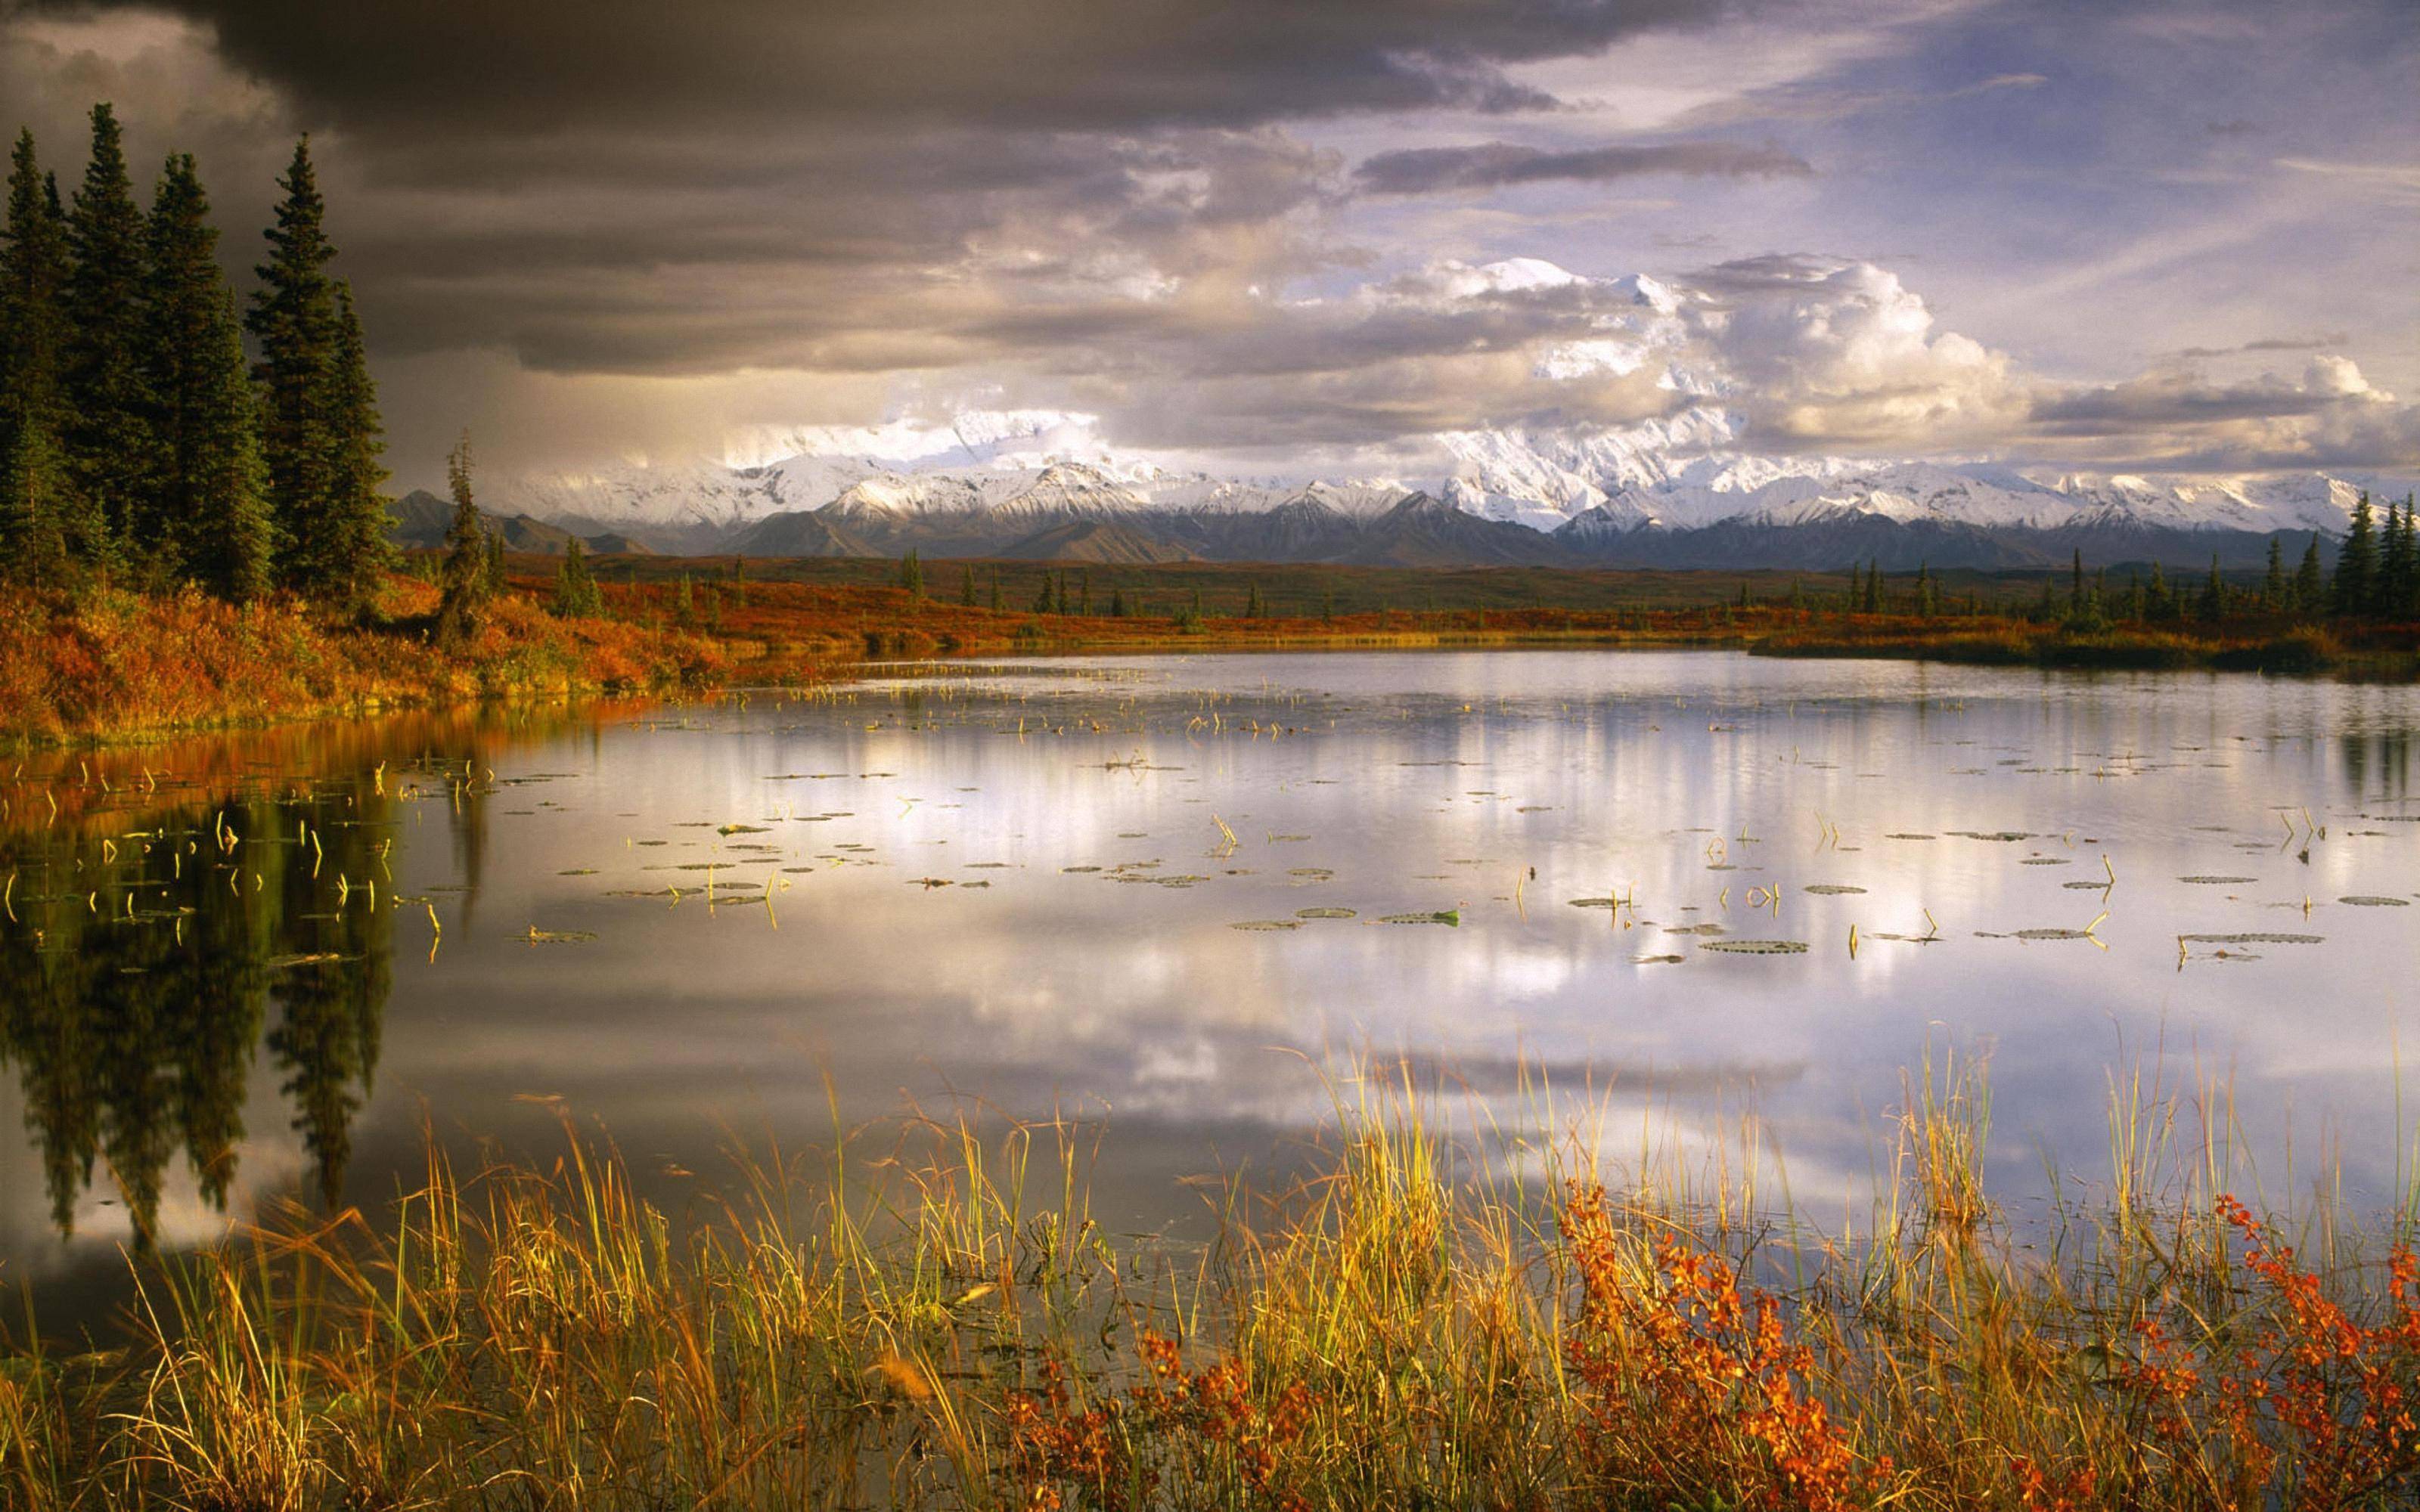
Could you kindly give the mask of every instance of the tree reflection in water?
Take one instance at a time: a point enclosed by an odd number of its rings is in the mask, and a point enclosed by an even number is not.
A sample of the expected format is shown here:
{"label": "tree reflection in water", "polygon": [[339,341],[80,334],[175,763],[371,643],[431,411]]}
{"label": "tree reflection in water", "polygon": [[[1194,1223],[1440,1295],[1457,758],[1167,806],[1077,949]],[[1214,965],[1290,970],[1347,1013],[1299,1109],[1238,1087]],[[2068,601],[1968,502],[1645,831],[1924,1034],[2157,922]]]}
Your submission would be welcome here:
{"label": "tree reflection in water", "polygon": [[0,1063],[21,1082],[29,1139],[39,1151],[53,1226],[71,1238],[79,1201],[104,1177],[125,1205],[137,1245],[155,1242],[166,1173],[181,1152],[204,1201],[222,1212],[234,1183],[249,1080],[265,1049],[321,1201],[337,1203],[350,1153],[352,1121],[371,1092],[391,973],[396,911],[424,903],[398,894],[389,859],[398,827],[414,798],[445,814],[464,879],[475,887],[486,788],[482,776],[498,742],[559,730],[568,716],[488,715],[322,728],[299,748],[284,734],[199,743],[148,757],[164,764],[183,755],[216,776],[186,776],[164,787],[150,767],[118,757],[113,776],[78,758],[54,759],[44,776],[17,775],[6,789],[7,822],[0,823]]}

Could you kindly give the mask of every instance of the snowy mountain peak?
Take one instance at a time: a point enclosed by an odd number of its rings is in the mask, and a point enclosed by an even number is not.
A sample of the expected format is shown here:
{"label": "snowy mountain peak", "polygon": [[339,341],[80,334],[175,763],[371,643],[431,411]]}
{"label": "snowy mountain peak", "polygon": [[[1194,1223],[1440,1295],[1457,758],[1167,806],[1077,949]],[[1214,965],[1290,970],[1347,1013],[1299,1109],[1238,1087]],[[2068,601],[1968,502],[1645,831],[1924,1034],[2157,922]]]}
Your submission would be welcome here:
{"label": "snowy mountain peak", "polygon": [[[1221,474],[1105,440],[1096,416],[1066,410],[971,409],[940,418],[897,418],[870,426],[808,426],[751,432],[717,461],[618,464],[587,471],[504,480],[490,491],[503,510],[603,530],[658,530],[691,546],[777,516],[827,510],[841,520],[908,522],[944,518],[1113,519],[1144,514],[1250,516],[1306,501],[1351,520],[1369,521],[1423,493],[1422,505],[1550,533],[1581,520],[1587,532],[1696,531],[1733,521],[1773,529],[1865,519],[1901,525],[2047,531],[2073,527],[2342,533],[2360,491],[2400,496],[2409,480],[2339,477],[2316,472],[2235,476],[2082,473],[1993,463],[1757,453],[1742,444],[1749,424],[1721,401],[1719,378],[1683,370],[1668,345],[1677,312],[1695,297],[1640,275],[1610,282],[1630,296],[1630,309],[1608,316],[1604,337],[1571,343],[1544,358],[1579,381],[1652,371],[1676,396],[1672,412],[1618,427],[1510,425],[1442,431],[1399,442],[1394,454],[1427,460],[1400,479],[1326,478],[1305,465],[1254,477]],[[1494,291],[1557,288],[1579,276],[1538,258],[1451,267],[1450,276]]]}

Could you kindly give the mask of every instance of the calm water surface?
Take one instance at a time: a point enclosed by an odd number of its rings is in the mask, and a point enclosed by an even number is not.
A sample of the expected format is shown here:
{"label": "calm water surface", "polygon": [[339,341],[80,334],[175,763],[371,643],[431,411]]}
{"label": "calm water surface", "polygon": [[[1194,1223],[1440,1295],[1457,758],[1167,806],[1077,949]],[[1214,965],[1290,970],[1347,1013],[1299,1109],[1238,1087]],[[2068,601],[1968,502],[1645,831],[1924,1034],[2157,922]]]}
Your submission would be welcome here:
{"label": "calm water surface", "polygon": [[1724,653],[1481,652],[1080,659],[894,670],[835,696],[334,726],[19,769],[0,836],[0,1275],[71,1292],[139,1228],[190,1243],[275,1196],[372,1203],[412,1179],[426,1137],[548,1151],[561,1114],[603,1129],[668,1197],[735,1137],[799,1145],[909,1106],[1105,1119],[1100,1205],[1136,1227],[1182,1223],[1202,1204],[1178,1179],[1283,1157],[1329,1110],[1318,1070],[1373,1056],[1451,1078],[1513,1126],[1535,1112],[1520,1070],[1593,1100],[1617,1163],[1648,1131],[1674,1149],[1760,1118],[1803,1208],[1845,1212],[1869,1189],[1906,1069],[1926,1054],[1990,1055],[2003,1192],[2040,1194],[2048,1165],[2103,1174],[2110,1080],[2141,1067],[2169,1088],[2231,1088],[2235,1180],[2278,1198],[2333,1170],[2355,1202],[2383,1208],[2400,1178],[2397,1058],[2420,1052],[2420,796],[2411,788],[2420,689],[2193,674],[2101,676],[1753,658]]}

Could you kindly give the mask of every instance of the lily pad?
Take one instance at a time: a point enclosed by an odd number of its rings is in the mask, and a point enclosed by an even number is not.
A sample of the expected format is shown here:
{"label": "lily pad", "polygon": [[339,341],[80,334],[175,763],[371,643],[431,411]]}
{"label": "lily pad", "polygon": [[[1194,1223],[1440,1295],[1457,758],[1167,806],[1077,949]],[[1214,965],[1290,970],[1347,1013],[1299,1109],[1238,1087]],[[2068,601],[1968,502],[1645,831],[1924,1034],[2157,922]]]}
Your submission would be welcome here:
{"label": "lily pad", "polygon": [[1296,910],[1295,918],[1303,919],[1343,919],[1357,917],[1356,911],[1350,908],[1329,907],[1315,907]]}
{"label": "lily pad", "polygon": [[1708,941],[1699,948],[1703,950],[1729,953],[1766,955],[1786,955],[1806,953],[1809,948],[1806,943],[1788,940],[1735,940],[1724,939]]}
{"label": "lily pad", "polygon": [[2182,883],[2195,885],[2237,885],[2253,883],[2258,879],[2250,876],[2216,874],[2181,876],[2178,880]]}
{"label": "lily pad", "polygon": [[1868,889],[1851,885],[1828,884],[1814,884],[1806,886],[1803,889],[1807,893],[1820,895],[1840,895],[1864,894]]}
{"label": "lily pad", "polygon": [[1302,923],[1296,919],[1261,919],[1242,921],[1231,923],[1230,928],[1241,931],[1263,932],[1298,930]]}
{"label": "lily pad", "polygon": [[2322,944],[2325,937],[2311,934],[2262,932],[2239,933],[2206,933],[2180,934],[2178,938],[2182,942],[2216,944]]}
{"label": "lily pad", "polygon": [[2348,895],[2339,898],[2339,903],[2358,906],[2388,906],[2397,907],[2409,906],[2409,901],[2402,898],[2381,895]]}
{"label": "lily pad", "polygon": [[1461,920],[1458,909],[1423,913],[1410,913],[1381,916],[1377,922],[1388,924],[1438,924],[1457,928]]}

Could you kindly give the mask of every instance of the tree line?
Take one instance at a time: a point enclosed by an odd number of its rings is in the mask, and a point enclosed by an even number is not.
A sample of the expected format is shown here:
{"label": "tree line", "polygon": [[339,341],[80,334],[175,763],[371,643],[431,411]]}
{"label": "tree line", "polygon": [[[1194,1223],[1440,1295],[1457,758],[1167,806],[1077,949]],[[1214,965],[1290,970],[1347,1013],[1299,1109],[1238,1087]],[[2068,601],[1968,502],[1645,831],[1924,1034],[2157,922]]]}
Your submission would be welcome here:
{"label": "tree line", "polygon": [[220,269],[208,199],[190,152],[167,155],[146,211],[137,205],[113,107],[92,107],[90,154],[81,184],[64,199],[54,176],[41,168],[31,131],[21,131],[11,156],[5,223],[0,224],[0,571],[26,585],[56,588],[116,580],[153,589],[191,582],[235,603],[286,588],[346,613],[364,609],[390,559],[380,421],[350,287],[336,276],[307,136],[297,143],[244,309]]}
{"label": "tree line", "polygon": [[[2122,586],[2110,584],[2106,568],[2086,576],[2080,549],[2074,553],[2068,590],[2059,594],[2054,578],[2045,578],[2031,617],[2079,630],[2099,630],[2114,623],[2215,622],[2250,614],[2311,622],[2333,620],[2420,621],[2420,504],[2412,498],[2387,501],[2382,523],[2366,491],[2358,497],[2333,573],[2322,561],[2319,533],[2312,532],[2296,565],[2288,569],[2281,536],[2270,537],[2265,570],[2256,585],[2229,579],[2214,554],[2202,580],[2171,582],[2163,565],[2153,563],[2147,577],[2134,572]],[[1975,594],[1947,605],[1936,576],[1920,566],[1909,594],[1894,594],[1878,561],[1850,566],[1850,587],[1836,606],[1853,613],[1907,612],[1930,618],[1950,610],[1977,615],[1987,607]],[[1794,609],[1814,607],[1803,590],[1793,587],[1789,602]],[[1750,602],[1743,585],[1741,607]]]}

